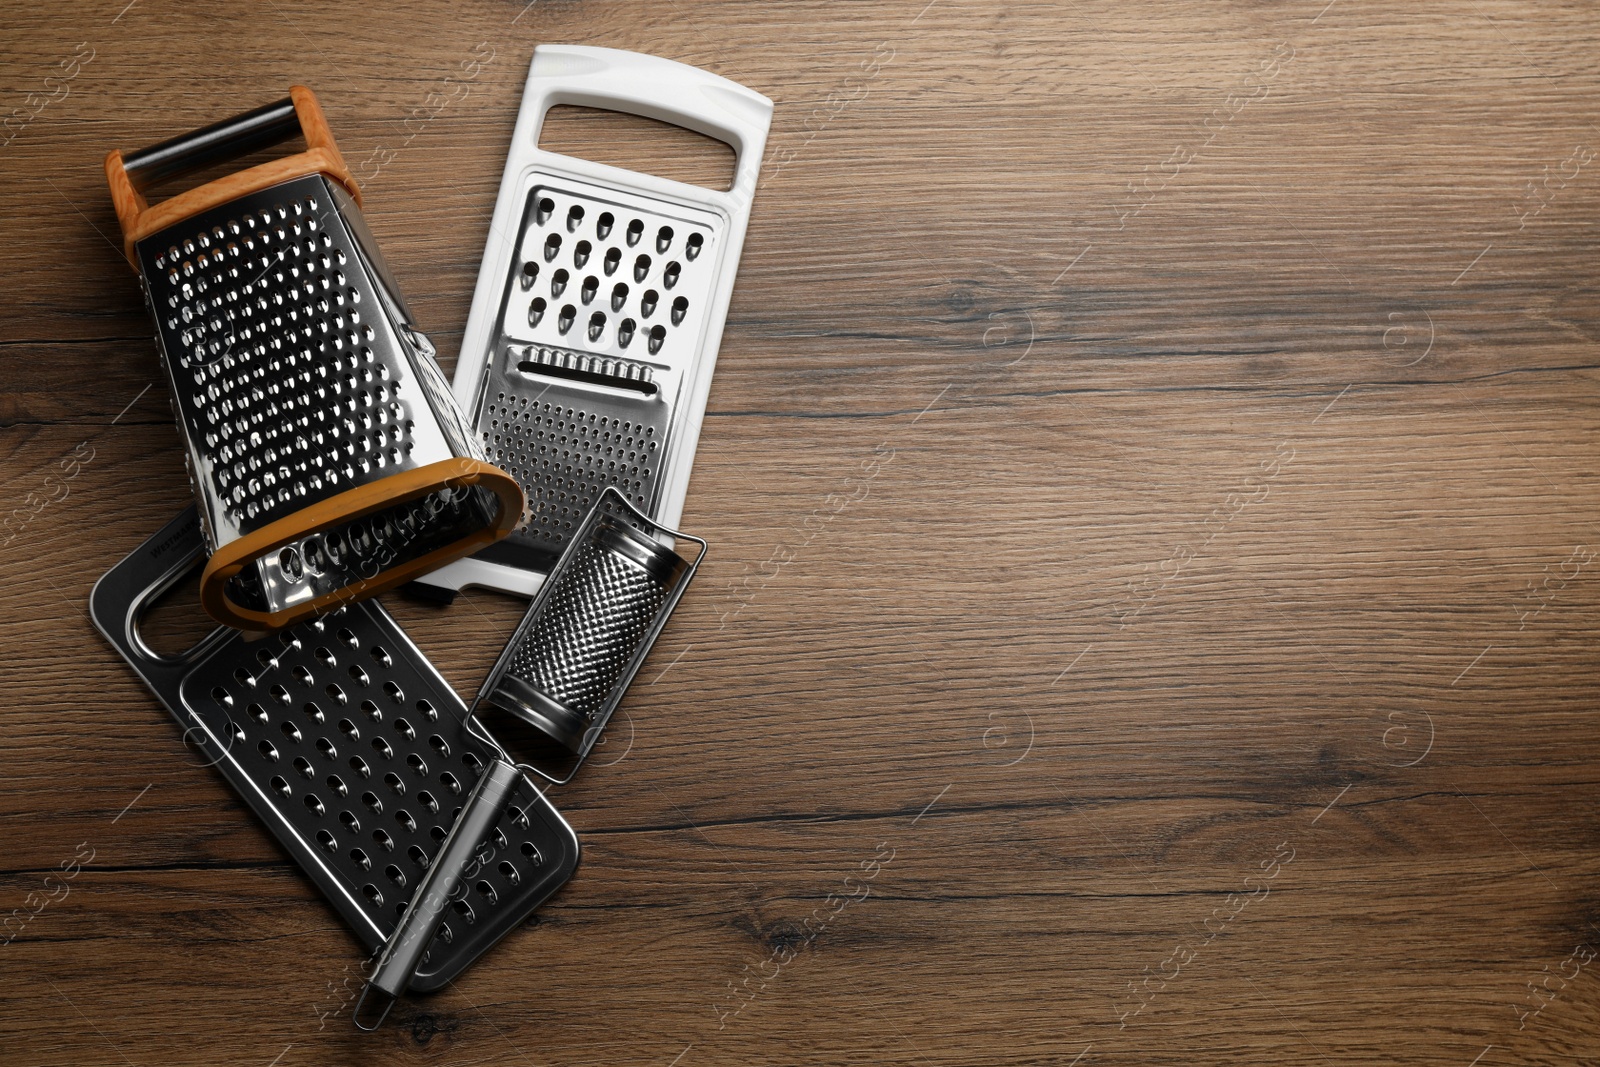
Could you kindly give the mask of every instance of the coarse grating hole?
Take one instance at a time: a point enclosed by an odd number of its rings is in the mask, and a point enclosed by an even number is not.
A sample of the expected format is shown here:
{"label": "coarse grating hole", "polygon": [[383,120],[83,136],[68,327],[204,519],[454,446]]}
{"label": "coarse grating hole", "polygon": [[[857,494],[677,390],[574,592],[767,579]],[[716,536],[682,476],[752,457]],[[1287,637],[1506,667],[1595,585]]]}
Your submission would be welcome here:
{"label": "coarse grating hole", "polygon": [[337,665],[337,660],[332,651],[325,647],[318,647],[315,652],[315,656],[318,661],[323,667],[331,669]]}
{"label": "coarse grating hole", "polygon": [[425,869],[429,866],[430,860],[428,855],[423,849],[416,845],[414,845],[409,848],[407,855],[418,867]]}
{"label": "coarse grating hole", "polygon": [[428,721],[437,721],[439,717],[438,711],[430,701],[425,699],[417,701],[416,706],[419,713]]}
{"label": "coarse grating hole", "polygon": [[370,682],[370,677],[364,669],[356,665],[352,665],[349,669],[349,675],[355,685],[359,687],[366,687]]}
{"label": "coarse grating hole", "polygon": [[498,895],[495,889],[487,880],[479,880],[475,886],[476,890],[491,906],[498,902]]}
{"label": "coarse grating hole", "polygon": [[361,890],[364,896],[374,905],[381,905],[384,899],[382,894],[374,884],[369,883],[362,886]]}
{"label": "coarse grating hole", "polygon": [[384,775],[384,783],[396,794],[402,796],[406,793],[406,785],[397,773],[389,772]]}
{"label": "coarse grating hole", "polygon": [[368,791],[363,793],[360,799],[366,806],[376,814],[380,814],[384,811],[384,806],[382,801],[374,792]]}
{"label": "coarse grating hole", "polygon": [[530,841],[523,841],[520,846],[520,850],[523,855],[532,859],[537,863],[539,860],[539,855],[536,846]]}
{"label": "coarse grating hole", "polygon": [[383,689],[390,699],[397,703],[403,703],[405,699],[405,695],[403,689],[393,680],[384,682]]}
{"label": "coarse grating hole", "polygon": [[337,758],[338,753],[336,747],[326,738],[319,738],[316,743],[316,747],[321,754],[326,758],[331,760]]}
{"label": "coarse grating hole", "polygon": [[383,712],[374,701],[365,698],[360,705],[360,709],[369,719],[375,723],[381,723],[384,718]]}
{"label": "coarse grating hole", "polygon": [[338,848],[338,844],[336,839],[332,833],[325,829],[318,829],[315,835],[317,841],[324,849],[330,852],[336,852]]}
{"label": "coarse grating hole", "polygon": [[286,798],[292,795],[292,791],[287,780],[280,776],[274,776],[270,781],[270,786],[274,792],[281,796]]}
{"label": "coarse grating hole", "polygon": [[309,793],[304,795],[303,802],[308,810],[313,814],[317,816],[321,816],[325,814],[326,810],[321,800],[314,794]]}
{"label": "coarse grating hole", "polygon": [[299,743],[302,739],[300,731],[292,722],[286,721],[281,723],[280,730],[287,739],[295,743]]}
{"label": "coarse grating hole", "polygon": [[338,724],[338,729],[347,737],[352,741],[357,741],[360,737],[360,732],[354,722],[347,718],[343,718]]}
{"label": "coarse grating hole", "polygon": [[258,746],[258,750],[262,756],[271,762],[276,762],[279,757],[277,749],[268,740],[262,740]]}
{"label": "coarse grating hole", "polygon": [[297,755],[292,762],[292,767],[303,777],[309,779],[314,778],[316,773],[311,763],[303,757]]}
{"label": "coarse grating hole", "polygon": [[325,722],[325,715],[321,708],[313,701],[304,704],[302,710],[311,720],[319,724]]}
{"label": "coarse grating hole", "polygon": [[368,764],[359,756],[353,756],[349,761],[350,768],[363,778],[367,778],[371,776],[371,770]]}
{"label": "coarse grating hole", "polygon": [[457,899],[452,904],[453,907],[466,923],[471,924],[475,922],[476,916],[472,906],[462,899]]}
{"label": "coarse grating hole", "polygon": [[353,848],[350,852],[350,858],[357,866],[364,870],[371,870],[371,859],[363,849],[359,848]]}
{"label": "coarse grating hole", "polygon": [[406,718],[402,717],[397,717],[394,722],[394,727],[397,733],[407,741],[415,741],[417,734],[416,730]]}
{"label": "coarse grating hole", "polygon": [[402,887],[406,886],[407,880],[404,874],[398,866],[394,864],[389,864],[385,869],[385,875],[396,885]]}
{"label": "coarse grating hole", "polygon": [[396,821],[407,830],[414,833],[417,829],[417,823],[413,816],[407,811],[403,809],[400,809],[395,812]]}
{"label": "coarse grating hole", "polygon": [[395,848],[395,842],[391,835],[385,830],[380,828],[374,831],[372,835],[374,842],[387,851],[393,852]]}
{"label": "coarse grating hole", "polygon": [[393,757],[394,753],[393,748],[386,739],[380,736],[373,738],[372,745],[375,751],[384,759],[389,759]]}
{"label": "coarse grating hole", "polygon": [[372,658],[380,667],[387,668],[391,667],[393,662],[390,655],[384,647],[380,645],[374,645],[370,650],[370,654]]}
{"label": "coarse grating hole", "polygon": [[442,772],[439,777],[440,782],[447,790],[453,794],[458,795],[462,794],[462,786],[459,780],[451,772]]}
{"label": "coarse grating hole", "polygon": [[340,822],[349,833],[358,833],[361,827],[360,820],[350,811],[346,810],[340,812],[339,817]]}
{"label": "coarse grating hole", "polygon": [[499,864],[498,869],[502,876],[508,880],[512,885],[516,885],[520,883],[521,877],[515,866],[508,861],[503,861]]}
{"label": "coarse grating hole", "polygon": [[407,755],[406,762],[413,772],[419,776],[425,778],[428,773],[428,767],[426,762],[420,754],[414,752]]}
{"label": "coarse grating hole", "polygon": [[428,742],[431,747],[442,757],[448,757],[451,751],[450,747],[444,738],[438,734],[434,734],[429,737]]}
{"label": "coarse grating hole", "polygon": [[436,814],[440,811],[440,806],[437,800],[432,793],[426,790],[421,790],[417,796],[417,800],[432,814]]}
{"label": "coarse grating hole", "polygon": [[246,707],[246,712],[249,717],[261,725],[266,725],[269,720],[268,714],[262,706],[258,703],[251,703]]}

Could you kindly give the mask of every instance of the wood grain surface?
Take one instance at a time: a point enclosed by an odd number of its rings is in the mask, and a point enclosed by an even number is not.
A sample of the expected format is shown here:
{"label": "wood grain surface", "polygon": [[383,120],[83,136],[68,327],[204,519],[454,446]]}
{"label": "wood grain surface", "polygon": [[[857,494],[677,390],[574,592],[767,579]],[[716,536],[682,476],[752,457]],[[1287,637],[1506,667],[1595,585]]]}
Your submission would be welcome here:
{"label": "wood grain surface", "polygon": [[[0,949],[0,1062],[32,1065],[301,1064],[1579,1064],[1600,1062],[1599,478],[1600,280],[1594,255],[1600,211],[1600,27],[1592,4],[1457,0],[1421,7],[1356,0],[1260,3],[697,2],[84,2],[0,10],[0,229],[0,507],[10,515],[0,556],[0,915],[32,914]],[[421,323],[453,365],[528,62],[541,41],[636,49],[700,65],[772,96],[776,114],[683,522],[714,551],[634,687],[597,763],[552,796],[585,843],[580,872],[540,913],[443,992],[407,1002],[377,1036],[351,1029],[346,988],[363,963],[358,943],[220,778],[192,765],[173,722],[85,619],[90,584],[189,501],[151,326],[125,261],[100,163],[107,149],[144,146],[311,85],[366,196],[367,217]],[[385,599],[453,684],[470,697],[521,611],[516,600],[474,591],[447,609]],[[713,182],[728,160],[635,122],[576,114],[551,132],[567,150]],[[34,912],[47,876],[93,852],[65,893]],[[198,620],[178,609],[166,621],[174,641]]]}

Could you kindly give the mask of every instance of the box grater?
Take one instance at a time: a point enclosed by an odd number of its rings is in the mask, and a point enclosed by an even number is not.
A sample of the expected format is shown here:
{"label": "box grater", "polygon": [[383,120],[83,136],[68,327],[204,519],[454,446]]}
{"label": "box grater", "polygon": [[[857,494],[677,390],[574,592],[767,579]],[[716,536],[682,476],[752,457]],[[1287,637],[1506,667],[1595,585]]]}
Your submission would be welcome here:
{"label": "box grater", "polygon": [[[154,319],[210,556],[201,583],[201,604],[218,620],[244,629],[273,629],[393,586],[484,546],[513,529],[523,509],[521,490],[511,476],[489,464],[433,360],[433,348],[416,327],[359,213],[359,195],[311,92],[297,85],[285,100],[129,155],[111,151],[105,168],[130,259],[140,273]],[[306,151],[227,175],[149,207],[140,189],[303,133]]]}
{"label": "box grater", "polygon": [[[249,642],[237,631],[219,628],[184,654],[170,658],[153,652],[139,635],[140,620],[152,603],[194,569],[204,549],[197,513],[192,507],[102,577],[90,597],[94,623],[172,714],[205,763],[216,767],[318,887],[369,950],[376,950],[392,932],[483,769],[496,759],[498,747],[466,729],[466,706],[377,601],[350,604],[264,639]],[[576,835],[525,776],[490,831],[473,876],[453,900],[412,986],[420,990],[439,989],[514,927],[572,876],[580,854]]]}
{"label": "box grater", "polygon": [[[512,536],[421,580],[441,594],[472,583],[524,594],[533,593],[603,489],[614,485],[637,509],[671,527],[680,517],[773,107],[769,99],[729,80],[680,63],[635,53],[594,47],[542,45],[535,49],[454,379],[455,394],[480,434],[487,458],[515,476],[527,496],[527,510]],[[561,103],[621,111],[672,123],[727,142],[738,154],[733,186],[726,193],[541,150],[538,141],[547,110]]]}

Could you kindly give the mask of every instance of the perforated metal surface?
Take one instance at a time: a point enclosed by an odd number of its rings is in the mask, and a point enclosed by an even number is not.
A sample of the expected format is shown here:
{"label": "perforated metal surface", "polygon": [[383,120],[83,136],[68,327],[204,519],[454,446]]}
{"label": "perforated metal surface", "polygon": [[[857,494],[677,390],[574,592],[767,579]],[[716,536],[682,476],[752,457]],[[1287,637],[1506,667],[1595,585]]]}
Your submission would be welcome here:
{"label": "perforated metal surface", "polygon": [[529,500],[523,523],[506,544],[486,551],[487,558],[510,556],[514,545],[529,550],[546,570],[603,490],[613,484],[645,514],[653,514],[672,446],[669,429],[695,359],[716,279],[717,244],[724,223],[716,214],[668,204],[648,197],[567,179],[536,182],[527,195],[514,267],[506,281],[498,331],[473,415],[488,459],[518,479]]}
{"label": "perforated metal surface", "polygon": [[[289,181],[180,221],[135,246],[173,392],[173,401],[210,546],[212,550],[335,494],[428,464],[457,457],[482,458],[482,450],[431,357],[431,345],[415,329],[348,193],[318,174]],[[273,611],[318,595],[317,580],[338,589],[351,580],[331,570],[303,583],[264,563],[252,580]],[[384,566],[395,566],[423,550],[391,556]]]}
{"label": "perforated metal surface", "polygon": [[537,620],[526,631],[509,665],[509,673],[590,722],[630,659],[666,596],[668,585],[637,562],[592,539],[576,546],[571,568],[563,573]]}
{"label": "perforated metal surface", "polygon": [[[378,602],[366,601],[253,643],[221,630],[196,649],[191,662],[156,659],[124,623],[153,590],[178,579],[200,555],[199,531],[190,512],[186,526],[175,522],[111,571],[97,586],[92,601],[95,620],[187,731],[185,737],[205,754],[194,762],[216,766],[330,899],[370,949],[388,937],[490,754],[464,727],[466,707]],[[570,876],[578,858],[576,837],[547,802],[524,780],[480,855],[482,863],[449,911],[416,985],[436,989],[517,924]]]}

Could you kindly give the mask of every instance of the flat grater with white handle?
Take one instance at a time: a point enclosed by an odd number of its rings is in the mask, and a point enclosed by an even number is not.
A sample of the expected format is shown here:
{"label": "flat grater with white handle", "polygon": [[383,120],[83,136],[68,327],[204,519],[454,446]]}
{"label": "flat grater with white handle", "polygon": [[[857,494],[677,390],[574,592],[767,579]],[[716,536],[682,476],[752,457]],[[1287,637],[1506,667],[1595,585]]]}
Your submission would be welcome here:
{"label": "flat grater with white handle", "polygon": [[[497,762],[500,749],[481,723],[468,723],[466,705],[376,600],[354,603],[254,642],[222,626],[181,655],[162,655],[149,647],[139,629],[153,603],[196,568],[205,552],[196,511],[192,506],[104,575],[90,594],[93,622],[174,717],[200,765],[215,767],[312,880],[369,951],[384,945],[425,879],[480,777]],[[579,843],[569,825],[525,776],[520,776],[481,842],[473,872],[448,902],[411,985],[421,991],[438,990],[524,920],[575,873]]]}
{"label": "flat grater with white handle", "polygon": [[[510,475],[486,462],[477,433],[467,424],[362,219],[356,189],[311,91],[295,85],[289,98],[135,153],[110,152],[104,165],[131,263],[139,270],[160,346],[210,556],[201,583],[201,604],[217,620],[242,629],[271,630],[381,591],[480,548],[512,530],[523,509],[522,492]],[[234,172],[150,206],[143,193],[161,182],[283,140],[301,133],[307,150]]]}
{"label": "flat grater with white handle", "polygon": [[[728,79],[667,59],[605,48],[543,45],[535,49],[454,379],[455,394],[479,433],[487,458],[516,477],[528,499],[523,521],[508,538],[419,580],[439,595],[473,584],[531,596],[604,489],[614,486],[632,506],[669,528],[679,522],[773,108],[769,99]],[[577,105],[638,114],[726,141],[737,154],[732,188],[718,191],[546,151],[538,143],[546,112],[555,105]]]}

